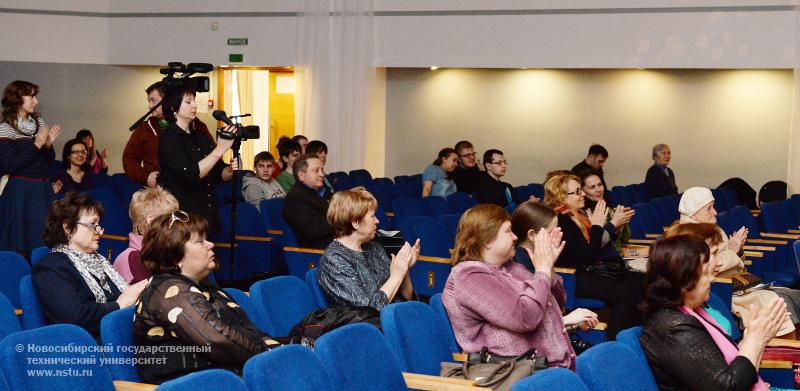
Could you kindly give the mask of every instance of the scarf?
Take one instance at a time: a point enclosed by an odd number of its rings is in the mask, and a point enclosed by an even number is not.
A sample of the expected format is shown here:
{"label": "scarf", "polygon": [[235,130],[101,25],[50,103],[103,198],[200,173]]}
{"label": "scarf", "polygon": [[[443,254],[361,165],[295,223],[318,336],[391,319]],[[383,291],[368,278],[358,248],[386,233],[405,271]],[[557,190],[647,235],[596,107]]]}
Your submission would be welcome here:
{"label": "scarf", "polygon": [[65,253],[83,278],[95,297],[97,303],[106,303],[107,299],[105,291],[111,291],[108,282],[109,277],[120,292],[121,292],[129,286],[120,274],[116,272],[108,261],[100,255],[96,253],[89,254],[84,252],[74,250],[66,245],[57,245],[51,251]]}
{"label": "scarf", "polygon": [[563,205],[556,209],[556,213],[564,214],[571,217],[576,217],[581,224],[578,225],[587,243],[591,241],[590,240],[589,231],[591,227],[591,224],[587,216],[580,212],[574,213],[568,209]]}
{"label": "scarf", "polygon": [[[694,310],[682,305],[679,310],[684,313],[692,316],[699,321],[710,335],[717,346],[723,354],[725,360],[729,365],[737,356],[738,352],[738,348],[720,331],[721,327],[706,311],[701,308]],[[751,389],[751,391],[768,391],[769,389],[759,375],[757,383]]]}

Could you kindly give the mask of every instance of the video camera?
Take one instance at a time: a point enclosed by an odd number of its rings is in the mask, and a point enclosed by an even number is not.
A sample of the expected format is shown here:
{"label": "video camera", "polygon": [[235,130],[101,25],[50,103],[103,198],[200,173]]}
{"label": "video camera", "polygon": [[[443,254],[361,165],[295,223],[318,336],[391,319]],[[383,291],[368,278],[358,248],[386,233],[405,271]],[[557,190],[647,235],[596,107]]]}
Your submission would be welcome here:
{"label": "video camera", "polygon": [[[209,78],[205,76],[189,77],[193,74],[198,73],[207,73],[213,71],[213,65],[206,63],[190,63],[186,65],[180,62],[170,62],[167,67],[160,69],[160,73],[165,75],[163,81],[167,93],[174,88],[182,85],[186,85],[196,92],[208,92],[210,87]],[[175,77],[175,73],[181,73],[180,77]]]}
{"label": "video camera", "polygon": [[212,114],[213,118],[224,123],[229,126],[234,126],[237,130],[235,133],[231,131],[226,131],[225,128],[221,128],[217,129],[217,133],[218,137],[228,140],[232,140],[237,139],[241,141],[252,139],[260,139],[260,128],[254,125],[248,126],[243,126],[238,123],[234,123],[231,118],[247,117],[251,114],[246,114],[238,116],[228,117],[224,110],[215,110]]}

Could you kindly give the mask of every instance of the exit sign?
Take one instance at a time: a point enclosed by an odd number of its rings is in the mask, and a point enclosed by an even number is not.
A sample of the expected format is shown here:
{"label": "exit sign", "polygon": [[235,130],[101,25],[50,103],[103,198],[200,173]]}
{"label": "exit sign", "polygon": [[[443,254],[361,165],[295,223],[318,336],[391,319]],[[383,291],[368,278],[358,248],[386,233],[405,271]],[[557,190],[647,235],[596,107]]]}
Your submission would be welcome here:
{"label": "exit sign", "polygon": [[244,46],[248,45],[248,38],[228,38],[227,41],[227,45],[232,46]]}

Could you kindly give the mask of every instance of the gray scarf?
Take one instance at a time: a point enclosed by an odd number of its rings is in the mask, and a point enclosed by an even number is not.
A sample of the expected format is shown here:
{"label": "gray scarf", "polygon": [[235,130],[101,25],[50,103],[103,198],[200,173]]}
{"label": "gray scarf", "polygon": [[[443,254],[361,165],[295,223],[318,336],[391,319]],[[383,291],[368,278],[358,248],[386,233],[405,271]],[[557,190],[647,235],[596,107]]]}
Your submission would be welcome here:
{"label": "gray scarf", "polygon": [[111,265],[107,260],[97,253],[90,254],[72,249],[66,245],[56,245],[51,252],[60,252],[67,255],[86,283],[94,295],[97,303],[106,303],[107,299],[105,291],[111,291],[108,282],[108,277],[121,293],[130,285],[123,278]]}

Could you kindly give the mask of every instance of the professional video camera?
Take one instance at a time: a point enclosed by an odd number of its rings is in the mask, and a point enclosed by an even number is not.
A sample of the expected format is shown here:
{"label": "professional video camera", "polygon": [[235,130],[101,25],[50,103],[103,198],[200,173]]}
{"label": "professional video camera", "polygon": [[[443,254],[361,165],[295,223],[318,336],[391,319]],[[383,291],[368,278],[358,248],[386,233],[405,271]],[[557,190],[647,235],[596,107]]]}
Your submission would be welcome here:
{"label": "professional video camera", "polygon": [[[213,71],[213,65],[206,63],[194,63],[184,64],[180,62],[169,62],[166,68],[160,68],[160,73],[166,76],[162,79],[167,94],[176,87],[183,85],[188,86],[196,92],[208,92],[210,84],[207,76],[189,77],[196,73],[207,73]],[[128,129],[132,131],[145,121],[149,115],[162,105],[162,101],[152,108],[133,124]],[[176,77],[176,73],[181,74]]]}
{"label": "professional video camera", "polygon": [[250,139],[260,139],[260,128],[254,125],[248,126],[243,126],[237,122],[233,122],[230,118],[238,118],[250,116],[250,114],[244,114],[244,115],[228,117],[224,110],[215,110],[212,114],[213,118],[224,123],[229,126],[233,125],[237,130],[235,133],[231,131],[226,131],[225,128],[221,128],[217,129],[217,133],[218,137],[228,140],[238,139],[242,141]]}

